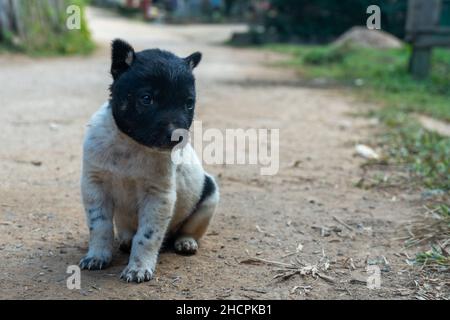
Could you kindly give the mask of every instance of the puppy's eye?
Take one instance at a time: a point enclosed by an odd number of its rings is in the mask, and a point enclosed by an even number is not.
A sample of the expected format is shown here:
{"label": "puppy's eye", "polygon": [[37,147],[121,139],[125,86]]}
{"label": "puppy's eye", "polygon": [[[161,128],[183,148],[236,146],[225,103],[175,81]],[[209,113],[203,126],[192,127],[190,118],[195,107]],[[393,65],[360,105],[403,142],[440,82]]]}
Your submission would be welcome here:
{"label": "puppy's eye", "polygon": [[187,110],[191,110],[193,109],[195,104],[195,100],[192,98],[188,98],[186,101],[186,102],[185,106]]}
{"label": "puppy's eye", "polygon": [[142,95],[140,99],[142,104],[146,105],[150,105],[153,104],[153,98],[149,95]]}

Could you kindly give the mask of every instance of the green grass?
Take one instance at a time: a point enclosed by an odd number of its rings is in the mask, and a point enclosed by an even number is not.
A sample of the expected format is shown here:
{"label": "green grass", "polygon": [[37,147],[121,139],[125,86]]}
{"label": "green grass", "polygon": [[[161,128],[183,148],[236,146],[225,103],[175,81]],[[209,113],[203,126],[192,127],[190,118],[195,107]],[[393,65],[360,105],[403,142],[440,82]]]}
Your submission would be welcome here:
{"label": "green grass", "polygon": [[[417,228],[414,231],[420,239],[421,236],[424,237],[431,235],[435,238],[433,242],[438,243],[448,243],[450,240],[450,210],[449,206],[442,204],[433,209],[438,218],[427,227]],[[424,266],[431,266],[450,267],[450,257],[447,249],[444,248],[440,245],[432,244],[430,250],[417,253],[415,257],[412,261],[414,264]]]}
{"label": "green grass", "polygon": [[284,63],[285,65],[298,67],[303,75],[310,78],[324,77],[337,80],[350,84],[360,78],[364,83],[363,87],[367,87],[372,90],[365,92],[372,98],[379,98],[386,104],[392,105],[401,110],[407,112],[414,111],[450,121],[450,50],[436,49],[433,54],[433,69],[430,78],[422,82],[414,80],[407,71],[408,60],[410,55],[410,49],[406,47],[399,49],[379,50],[363,48],[359,48],[352,46],[307,46],[285,45],[266,45],[268,49],[283,53],[291,54],[294,58]]}
{"label": "green grass", "polygon": [[290,54],[292,58],[280,64],[288,67],[297,69],[302,77],[313,79],[318,78],[330,79],[341,84],[354,87],[363,98],[378,103],[383,107],[371,112],[373,116],[377,116],[385,124],[387,129],[380,137],[391,162],[406,164],[420,184],[429,188],[438,188],[450,191],[450,139],[424,129],[415,121],[413,114],[418,113],[425,114],[434,118],[450,122],[450,50],[438,49],[434,50],[432,63],[433,67],[429,79],[422,81],[418,81],[411,77],[407,70],[410,49],[406,47],[399,49],[380,50],[363,48],[352,46],[305,46],[276,44],[265,46],[266,49],[282,53]]}
{"label": "green grass", "polygon": [[66,26],[66,21],[68,16],[65,11],[61,12],[57,12],[53,10],[49,2],[32,2],[27,6],[23,6],[20,12],[23,23],[24,34],[20,37],[5,33],[3,35],[4,41],[0,43],[0,53],[5,52],[18,52],[33,56],[65,55],[78,54],[89,54],[95,49],[95,45],[91,39],[91,35],[84,17],[84,9],[88,0],[66,0],[66,5],[78,5],[81,9],[81,28],[78,30],[69,30]]}
{"label": "green grass", "polygon": [[[435,214],[440,218],[429,225],[431,226],[427,228],[415,230],[419,236],[424,235],[431,235],[435,238],[433,243],[448,243],[450,240],[450,208],[446,205],[440,205],[435,208]],[[412,262],[417,265],[426,266],[430,266],[445,267],[447,271],[450,266],[450,256],[448,250],[444,248],[440,245],[432,244],[430,250],[417,253],[415,258]]]}
{"label": "green grass", "polygon": [[380,134],[380,142],[385,148],[389,161],[407,165],[416,180],[422,185],[431,189],[435,189],[450,190],[450,138],[445,138],[434,132],[427,131],[414,119],[406,113],[393,108],[386,107],[377,112],[374,112],[389,129]]}
{"label": "green grass", "polygon": [[414,264],[424,266],[422,265],[429,266],[441,266],[446,267],[450,266],[450,257],[443,253],[443,251],[440,247],[436,246],[432,246],[430,250],[423,252],[417,253],[415,258],[413,261]]}

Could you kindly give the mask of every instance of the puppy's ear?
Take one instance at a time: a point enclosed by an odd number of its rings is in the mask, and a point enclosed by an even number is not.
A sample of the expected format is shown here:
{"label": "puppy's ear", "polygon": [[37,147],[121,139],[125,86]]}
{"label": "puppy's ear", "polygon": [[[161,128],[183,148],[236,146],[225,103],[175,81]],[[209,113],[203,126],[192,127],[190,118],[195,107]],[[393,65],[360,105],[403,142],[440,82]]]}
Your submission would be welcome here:
{"label": "puppy's ear", "polygon": [[184,59],[188,64],[191,69],[191,70],[195,68],[200,62],[202,57],[202,55],[200,52],[196,52],[192,54],[185,58]]}
{"label": "puppy's ear", "polygon": [[115,39],[112,43],[112,56],[111,73],[115,81],[123,72],[124,72],[129,68],[134,61],[136,57],[135,52],[132,46],[126,42],[120,39]]}

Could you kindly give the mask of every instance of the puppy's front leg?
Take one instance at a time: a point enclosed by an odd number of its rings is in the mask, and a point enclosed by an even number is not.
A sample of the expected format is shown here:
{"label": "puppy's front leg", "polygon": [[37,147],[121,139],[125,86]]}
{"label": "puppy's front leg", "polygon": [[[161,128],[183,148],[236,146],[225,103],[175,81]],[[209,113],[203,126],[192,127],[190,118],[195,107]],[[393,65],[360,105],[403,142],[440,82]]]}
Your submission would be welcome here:
{"label": "puppy's front leg", "polygon": [[104,268],[111,262],[112,256],[112,251],[114,235],[113,224],[113,207],[112,202],[105,189],[105,183],[99,174],[92,172],[88,172],[84,171],[82,178],[82,195],[88,223],[90,236],[88,253],[79,263],[81,268],[95,270]]}
{"label": "puppy's front leg", "polygon": [[140,202],[140,206],[138,216],[138,229],[133,239],[131,251],[128,265],[121,274],[121,278],[128,282],[132,281],[136,282],[149,281],[153,276],[155,270],[158,254],[172,215],[175,201],[175,192],[166,192],[168,193],[147,194],[143,196]]}

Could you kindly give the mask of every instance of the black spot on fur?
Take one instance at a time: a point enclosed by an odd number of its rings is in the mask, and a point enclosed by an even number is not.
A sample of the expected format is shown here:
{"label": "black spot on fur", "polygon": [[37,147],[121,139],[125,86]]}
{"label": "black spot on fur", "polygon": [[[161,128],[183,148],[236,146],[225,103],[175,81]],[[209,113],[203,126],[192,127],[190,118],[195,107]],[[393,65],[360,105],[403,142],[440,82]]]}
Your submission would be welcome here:
{"label": "black spot on fur", "polygon": [[204,201],[216,191],[216,186],[213,180],[210,176],[206,175],[205,175],[202,192],[200,196],[199,200],[192,211],[191,214],[195,212]]}
{"label": "black spot on fur", "polygon": [[198,204],[201,204],[202,202],[216,191],[216,187],[214,182],[210,176],[206,175],[205,176],[202,193],[199,200]]}
{"label": "black spot on fur", "polygon": [[90,221],[91,225],[98,221],[105,221],[106,219],[106,217],[104,215],[100,214],[100,215],[93,217],[90,218]]}
{"label": "black spot on fur", "polygon": [[120,244],[119,248],[122,252],[126,253],[130,253],[131,249],[131,243],[129,242],[123,242],[121,243]]}
{"label": "black spot on fur", "polygon": [[144,236],[146,239],[150,239],[153,233],[153,231],[150,227],[149,230],[148,228],[144,234]]}
{"label": "black spot on fur", "polygon": [[140,259],[139,258],[135,258],[134,261],[136,265],[136,267],[140,268],[141,266],[142,268],[142,263]]}
{"label": "black spot on fur", "polygon": [[138,243],[139,245],[143,245],[144,244],[143,241],[139,241]]}

